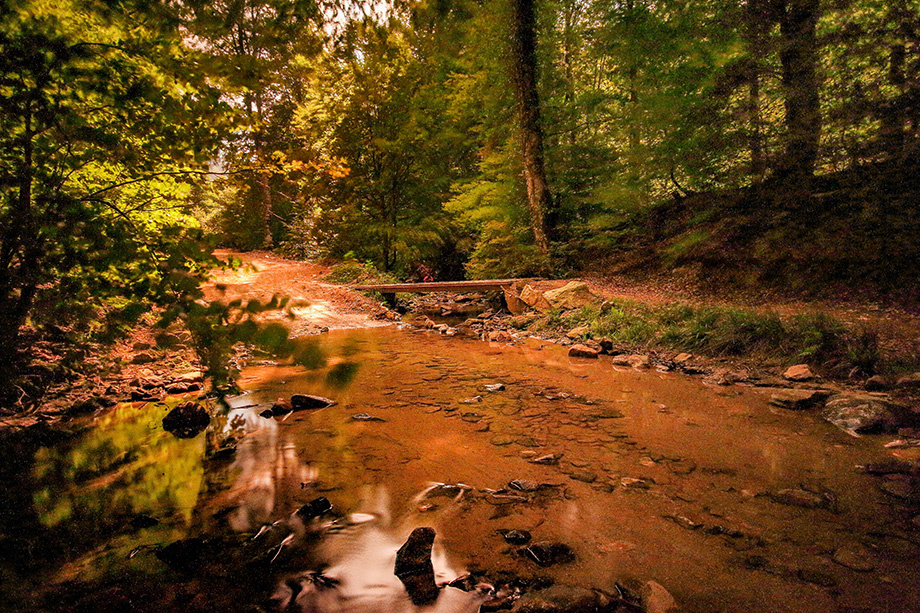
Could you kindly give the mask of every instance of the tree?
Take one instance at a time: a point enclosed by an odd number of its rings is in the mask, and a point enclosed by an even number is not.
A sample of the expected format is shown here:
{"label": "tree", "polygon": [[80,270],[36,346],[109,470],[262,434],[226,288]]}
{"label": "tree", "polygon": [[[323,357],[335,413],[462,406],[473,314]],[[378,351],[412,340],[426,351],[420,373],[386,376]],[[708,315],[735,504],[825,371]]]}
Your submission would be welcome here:
{"label": "tree", "polygon": [[198,282],[210,262],[209,251],[195,241],[193,218],[183,214],[184,180],[203,167],[225,124],[220,94],[199,69],[202,57],[184,45],[179,23],[164,5],[147,3],[115,9],[83,0],[48,3],[25,0],[4,4],[0,19],[0,282],[0,353],[9,377],[25,323],[100,326],[91,319],[104,306],[110,316],[137,317],[150,304],[197,298]]}
{"label": "tree", "polygon": [[549,236],[550,232],[549,217],[552,204],[552,198],[546,176],[539,96],[537,87],[536,30],[536,20],[533,0],[511,0],[511,35],[510,54],[512,81],[516,96],[517,117],[519,125],[522,161],[532,228],[535,242],[543,255],[549,254]]}
{"label": "tree", "polygon": [[235,206],[252,211],[235,211],[242,228],[232,228],[240,235],[235,242],[239,248],[270,248],[284,235],[279,221],[288,204],[282,175],[276,172],[274,153],[290,148],[289,128],[294,107],[302,100],[299,83],[290,71],[300,58],[313,56],[320,51],[321,37],[317,32],[321,17],[315,0],[223,0],[216,2],[192,0],[185,4],[188,13],[184,16],[190,32],[208,51],[217,71],[223,76],[223,89],[238,96],[237,104],[243,112],[246,122],[225,145],[223,160],[228,167],[241,172],[235,178],[239,199]]}
{"label": "tree", "polygon": [[816,28],[820,13],[819,0],[781,0],[779,11],[780,34],[782,38],[779,54],[782,71],[782,82],[785,96],[784,100],[786,137],[785,150],[777,169],[777,175],[793,180],[812,177],[818,159],[822,125],[819,94],[818,63],[819,58]]}

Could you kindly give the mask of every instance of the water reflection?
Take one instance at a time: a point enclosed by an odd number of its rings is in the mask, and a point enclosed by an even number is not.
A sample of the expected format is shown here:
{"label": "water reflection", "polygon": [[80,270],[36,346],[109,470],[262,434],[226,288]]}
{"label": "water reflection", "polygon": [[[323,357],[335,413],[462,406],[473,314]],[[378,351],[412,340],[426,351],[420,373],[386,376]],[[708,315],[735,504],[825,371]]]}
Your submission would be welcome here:
{"label": "water reflection", "polygon": [[[434,603],[422,607],[414,605],[402,582],[394,573],[397,551],[417,524],[410,516],[397,521],[392,515],[390,498],[386,486],[363,487],[358,511],[327,525],[325,537],[319,547],[316,567],[287,575],[280,580],[272,598],[282,610],[316,613],[372,612],[411,613],[422,610],[443,613],[475,613],[485,599],[485,592],[466,592],[445,586]],[[431,557],[436,584],[443,585],[458,577],[462,570],[452,565],[444,548],[436,540]]]}

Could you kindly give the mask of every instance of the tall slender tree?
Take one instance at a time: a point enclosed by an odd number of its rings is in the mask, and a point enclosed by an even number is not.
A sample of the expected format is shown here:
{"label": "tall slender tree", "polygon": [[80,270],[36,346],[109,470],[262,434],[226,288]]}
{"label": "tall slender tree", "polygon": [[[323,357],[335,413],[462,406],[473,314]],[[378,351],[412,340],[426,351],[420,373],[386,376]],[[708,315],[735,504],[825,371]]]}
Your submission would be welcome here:
{"label": "tall slender tree", "polygon": [[512,26],[510,50],[512,79],[516,96],[516,105],[520,134],[521,149],[532,229],[537,246],[544,255],[549,254],[550,217],[552,200],[545,169],[544,140],[541,122],[540,101],[537,87],[536,24],[534,4],[533,0],[511,0],[512,10]]}

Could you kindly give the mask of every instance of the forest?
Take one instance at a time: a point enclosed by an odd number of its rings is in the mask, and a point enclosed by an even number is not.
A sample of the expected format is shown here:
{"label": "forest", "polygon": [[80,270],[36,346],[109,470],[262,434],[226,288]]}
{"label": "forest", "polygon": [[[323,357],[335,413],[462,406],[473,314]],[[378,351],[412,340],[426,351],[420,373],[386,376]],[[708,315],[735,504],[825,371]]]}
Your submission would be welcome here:
{"label": "forest", "polygon": [[367,4],[302,0],[195,2],[68,2],[4,1],[2,16],[2,201],[0,207],[0,341],[4,355],[16,350],[24,323],[66,325],[76,333],[104,334],[156,305],[191,303],[213,246],[277,250],[293,257],[352,259],[394,279],[449,279],[553,275],[616,263],[641,272],[699,264],[702,276],[742,285],[871,290],[916,297],[918,137],[920,117],[920,14],[913,0],[771,0],[687,2],[683,0],[440,0]]}
{"label": "forest", "polygon": [[223,611],[330,613],[751,613],[897,613],[920,610],[920,123],[920,0],[0,0],[0,488],[0,609],[20,612]]}

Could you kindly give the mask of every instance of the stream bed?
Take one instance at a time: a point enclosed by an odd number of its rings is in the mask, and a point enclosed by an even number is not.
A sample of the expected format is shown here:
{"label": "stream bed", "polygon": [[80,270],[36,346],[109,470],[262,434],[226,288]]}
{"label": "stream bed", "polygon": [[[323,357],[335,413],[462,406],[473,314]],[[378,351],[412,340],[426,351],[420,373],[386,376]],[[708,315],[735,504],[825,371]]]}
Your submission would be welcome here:
{"label": "stream bed", "polygon": [[[882,481],[857,467],[893,458],[876,437],[854,438],[813,416],[769,406],[769,390],[747,386],[710,386],[683,374],[613,367],[609,361],[569,359],[561,346],[533,341],[514,346],[445,338],[431,332],[382,327],[332,332],[306,340],[304,367],[253,357],[241,371],[243,394],[229,399],[224,414],[196,438],[180,439],[161,429],[169,404],[123,405],[91,419],[74,436],[51,436],[2,471],[6,499],[0,521],[0,607],[12,611],[140,611],[469,612],[534,607],[547,600],[575,608],[579,599],[628,604],[648,581],[665,587],[685,612],[920,612],[920,533],[916,507],[882,490]],[[396,551],[418,527],[434,528],[433,569],[440,589],[434,600],[422,604],[393,573]],[[306,393],[333,398],[335,406],[274,417],[260,415],[278,399]]]}

